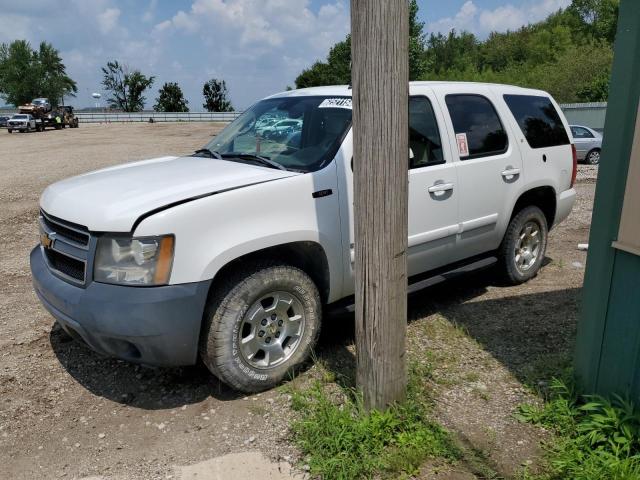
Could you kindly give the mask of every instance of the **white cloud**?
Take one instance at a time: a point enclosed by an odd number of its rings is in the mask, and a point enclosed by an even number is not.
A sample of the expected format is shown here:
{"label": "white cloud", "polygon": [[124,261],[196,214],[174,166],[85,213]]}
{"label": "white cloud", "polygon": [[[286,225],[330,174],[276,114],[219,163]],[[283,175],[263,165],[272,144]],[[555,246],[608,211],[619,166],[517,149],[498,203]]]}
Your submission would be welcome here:
{"label": "white cloud", "polygon": [[[174,30],[192,33],[198,30],[206,37],[220,36],[222,31],[243,46],[270,50],[280,47],[294,48],[305,46],[326,50],[326,37],[330,37],[334,42],[349,31],[349,12],[345,0],[335,0],[322,6],[316,14],[311,11],[308,0],[195,0],[189,12],[180,11],[170,20]],[[164,22],[156,25],[156,30],[166,30]]]}
{"label": "white cloud", "polygon": [[453,29],[457,31],[472,30],[474,22],[476,18],[478,9],[473,2],[472,0],[466,1],[454,17],[445,17],[429,24],[428,29],[429,31],[446,33]]}
{"label": "white cloud", "polygon": [[150,0],[149,4],[142,16],[142,21],[146,23],[149,23],[153,21],[155,17],[157,6],[158,0]]}
{"label": "white cloud", "polygon": [[482,30],[486,32],[512,30],[516,29],[526,24],[530,21],[527,17],[527,13],[521,8],[514,7],[513,5],[506,5],[497,8],[491,11],[485,10],[481,11],[478,20],[478,22]]}
{"label": "white cloud", "polygon": [[197,30],[199,26],[197,21],[183,11],[178,11],[176,15],[172,18],[171,23],[178,29],[193,33]]}
{"label": "white cloud", "polygon": [[97,16],[98,23],[100,30],[104,35],[114,30],[117,25],[121,12],[118,8],[108,8]]}
{"label": "white cloud", "polygon": [[509,30],[513,30],[525,25],[543,20],[550,14],[568,6],[571,0],[530,0],[516,7],[510,3],[491,9],[481,9],[471,0],[467,0],[462,6],[455,16],[442,18],[427,25],[427,29],[432,32],[448,33],[452,29],[459,31],[469,31],[477,35],[484,36],[493,31],[503,32]]}

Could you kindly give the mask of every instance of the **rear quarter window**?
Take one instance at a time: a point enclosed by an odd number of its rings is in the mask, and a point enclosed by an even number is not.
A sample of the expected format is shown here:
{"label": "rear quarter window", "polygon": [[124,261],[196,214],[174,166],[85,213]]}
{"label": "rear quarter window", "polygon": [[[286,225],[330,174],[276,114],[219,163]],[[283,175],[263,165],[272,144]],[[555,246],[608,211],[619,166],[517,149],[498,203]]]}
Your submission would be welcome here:
{"label": "rear quarter window", "polygon": [[508,107],[512,113],[526,139],[531,148],[535,149],[563,145],[568,145],[570,141],[560,116],[549,97],[544,96],[522,95],[504,95],[504,99]]}

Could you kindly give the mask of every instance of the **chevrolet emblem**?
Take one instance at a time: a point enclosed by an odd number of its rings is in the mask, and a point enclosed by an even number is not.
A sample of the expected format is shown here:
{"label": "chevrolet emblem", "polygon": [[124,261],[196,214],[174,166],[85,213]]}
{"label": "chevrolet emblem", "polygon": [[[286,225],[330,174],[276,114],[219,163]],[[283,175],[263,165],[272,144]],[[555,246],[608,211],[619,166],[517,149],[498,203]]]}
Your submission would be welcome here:
{"label": "chevrolet emblem", "polygon": [[40,242],[42,246],[46,249],[50,249],[53,247],[54,239],[50,238],[48,234],[44,232],[40,234]]}

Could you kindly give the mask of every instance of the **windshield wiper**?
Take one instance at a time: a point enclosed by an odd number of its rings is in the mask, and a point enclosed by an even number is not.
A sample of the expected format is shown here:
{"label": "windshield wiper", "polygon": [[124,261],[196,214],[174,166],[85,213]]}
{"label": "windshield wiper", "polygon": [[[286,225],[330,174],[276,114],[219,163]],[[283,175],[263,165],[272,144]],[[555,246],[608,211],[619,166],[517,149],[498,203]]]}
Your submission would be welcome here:
{"label": "windshield wiper", "polygon": [[200,156],[204,155],[215,159],[221,160],[222,158],[221,154],[219,152],[211,150],[207,148],[203,148],[203,149],[196,150],[193,155],[194,156]]}
{"label": "windshield wiper", "polygon": [[281,170],[287,170],[284,166],[266,157],[255,154],[243,153],[226,153],[220,156],[224,159],[229,158],[247,159],[246,160],[254,161],[268,167]]}

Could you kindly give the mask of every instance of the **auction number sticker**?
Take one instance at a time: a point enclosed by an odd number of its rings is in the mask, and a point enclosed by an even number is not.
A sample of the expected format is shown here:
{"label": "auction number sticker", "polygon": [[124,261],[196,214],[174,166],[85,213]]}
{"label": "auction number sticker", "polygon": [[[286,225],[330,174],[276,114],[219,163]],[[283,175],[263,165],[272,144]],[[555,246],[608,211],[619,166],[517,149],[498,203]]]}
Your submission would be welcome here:
{"label": "auction number sticker", "polygon": [[457,145],[460,157],[465,157],[469,156],[469,149],[467,137],[466,133],[458,133],[460,134],[456,134]]}
{"label": "auction number sticker", "polygon": [[352,98],[327,98],[320,104],[318,108],[337,108],[352,109]]}

